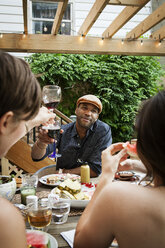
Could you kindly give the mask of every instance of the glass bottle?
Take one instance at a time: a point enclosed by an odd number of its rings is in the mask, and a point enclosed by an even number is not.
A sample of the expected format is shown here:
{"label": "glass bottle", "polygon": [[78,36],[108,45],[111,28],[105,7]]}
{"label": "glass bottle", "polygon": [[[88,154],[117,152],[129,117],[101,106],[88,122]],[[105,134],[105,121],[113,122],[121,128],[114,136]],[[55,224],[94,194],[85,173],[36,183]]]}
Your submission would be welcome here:
{"label": "glass bottle", "polygon": [[87,162],[82,165],[81,166],[81,183],[90,183],[90,168]]}

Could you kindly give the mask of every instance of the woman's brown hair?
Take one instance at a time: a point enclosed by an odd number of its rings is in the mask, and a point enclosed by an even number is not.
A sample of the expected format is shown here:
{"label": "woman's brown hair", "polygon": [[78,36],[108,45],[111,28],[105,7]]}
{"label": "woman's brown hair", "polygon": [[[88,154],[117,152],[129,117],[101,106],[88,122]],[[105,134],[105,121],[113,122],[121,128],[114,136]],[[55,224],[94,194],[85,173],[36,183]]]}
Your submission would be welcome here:
{"label": "woman's brown hair", "polygon": [[139,112],[136,122],[137,138],[137,149],[139,157],[146,167],[147,169],[148,175],[155,174],[161,177],[165,186],[165,91],[161,91],[156,95],[143,103],[142,107]]}
{"label": "woman's brown hair", "polygon": [[28,120],[33,118],[38,113],[41,102],[41,90],[40,86],[35,77],[31,71],[29,65],[23,60],[19,58],[12,56],[8,53],[0,52],[0,119],[7,111],[13,111],[15,119],[22,120]]}

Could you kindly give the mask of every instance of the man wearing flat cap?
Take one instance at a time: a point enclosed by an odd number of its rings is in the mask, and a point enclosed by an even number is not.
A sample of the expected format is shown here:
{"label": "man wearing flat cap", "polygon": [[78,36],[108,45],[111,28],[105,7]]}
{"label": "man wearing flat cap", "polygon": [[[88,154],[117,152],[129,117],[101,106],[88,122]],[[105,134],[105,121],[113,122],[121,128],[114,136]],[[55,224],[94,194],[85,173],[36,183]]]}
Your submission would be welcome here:
{"label": "man wearing flat cap", "polygon": [[[56,147],[61,155],[57,160],[57,166],[56,164],[57,174],[59,169],[62,169],[63,173],[77,174],[80,175],[80,166],[86,162],[87,162],[90,167],[90,176],[93,177],[98,176],[101,172],[101,152],[109,146],[112,142],[111,128],[105,123],[97,119],[102,110],[102,103],[96,96],[92,95],[86,95],[81,97],[77,100],[77,104],[75,112],[77,117],[75,122],[70,123],[62,126],[63,132],[59,136],[56,143]],[[37,140],[32,149],[32,159],[35,161],[39,161],[43,159],[53,152],[53,144],[54,139],[50,138],[47,134],[47,130],[41,130]]]}

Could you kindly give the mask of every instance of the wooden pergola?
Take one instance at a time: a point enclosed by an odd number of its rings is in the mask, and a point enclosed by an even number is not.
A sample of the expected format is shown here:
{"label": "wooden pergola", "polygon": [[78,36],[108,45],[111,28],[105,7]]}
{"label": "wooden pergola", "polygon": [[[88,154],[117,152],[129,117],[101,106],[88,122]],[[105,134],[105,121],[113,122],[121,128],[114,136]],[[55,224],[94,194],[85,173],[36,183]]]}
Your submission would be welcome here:
{"label": "wooden pergola", "polygon": [[[116,33],[134,16],[150,1],[148,0],[96,0],[79,30],[79,35],[75,36],[59,35],[58,32],[64,13],[68,3],[68,0],[55,0],[58,2],[58,6],[52,29],[51,34],[28,34],[27,17],[27,0],[22,0],[23,4],[24,28],[24,34],[0,34],[0,49],[8,52],[49,53],[59,53],[82,54],[93,54],[140,55],[148,55],[165,56],[165,26],[163,26],[152,33],[148,39],[140,39],[141,36],[165,19],[165,2],[160,6],[143,21],[128,33],[125,36],[125,38],[113,38]],[[87,36],[89,31],[107,5],[121,5],[126,7],[122,11],[105,30],[102,35],[102,37],[95,37]],[[48,1],[56,2],[53,0],[45,0]]]}
{"label": "wooden pergola", "polygon": [[[54,21],[51,34],[47,35],[43,34],[28,34],[27,18],[28,20],[27,11],[27,0],[22,0],[23,4],[24,28],[24,34],[0,34],[0,49],[8,52],[49,53],[92,54],[141,55],[150,55],[165,56],[165,26],[158,29],[147,39],[142,40],[140,37],[152,28],[165,19],[165,3],[164,3],[135,28],[127,34],[124,39],[115,39],[114,35],[134,16],[150,1],[148,0],[96,0],[79,30],[77,36],[73,36],[59,35],[58,32],[64,13],[68,3],[68,0],[56,0],[58,3],[58,7]],[[51,159],[47,158],[41,163],[37,163],[33,162],[30,155],[31,151],[30,147],[22,140],[20,140],[11,148],[6,156],[6,158],[24,170],[30,172],[34,172],[38,169],[52,163]],[[103,33],[101,37],[92,37],[87,34],[105,8],[108,4],[113,5],[124,5],[125,7],[122,11]],[[4,169],[12,166],[5,159]],[[20,149],[24,149],[25,152],[20,153]],[[54,0],[45,0],[50,2],[50,1],[54,2]]]}

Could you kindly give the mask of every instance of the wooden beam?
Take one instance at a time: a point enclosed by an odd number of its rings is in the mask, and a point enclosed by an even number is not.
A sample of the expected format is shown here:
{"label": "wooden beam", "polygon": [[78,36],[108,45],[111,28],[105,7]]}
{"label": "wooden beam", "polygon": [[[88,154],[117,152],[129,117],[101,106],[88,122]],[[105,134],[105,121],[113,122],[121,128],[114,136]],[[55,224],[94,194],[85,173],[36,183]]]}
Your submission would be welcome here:
{"label": "wooden beam", "polygon": [[149,0],[142,0],[141,3],[142,4],[138,7],[134,7],[128,6],[123,9],[123,10],[110,25],[103,33],[102,36],[106,38],[110,38],[120,29],[134,16],[137,12],[141,10],[141,8],[149,2]]}
{"label": "wooden beam", "polygon": [[24,25],[24,34],[28,34],[28,30],[27,25],[28,21],[27,16],[27,0],[22,0],[23,9],[23,13]]}
{"label": "wooden beam", "polygon": [[55,2],[53,3],[60,2],[65,2],[67,0],[44,0],[44,2]]}
{"label": "wooden beam", "polygon": [[101,13],[108,3],[109,0],[96,0],[90,11],[85,20],[80,28],[78,32],[81,35],[86,35],[89,31],[90,29],[93,25]]}
{"label": "wooden beam", "polygon": [[165,19],[165,3],[164,3],[151,14],[143,21],[131,31],[126,35],[126,38],[129,39],[136,39],[138,38],[149,30],[154,26],[159,23],[164,19]]}
{"label": "wooden beam", "polygon": [[101,38],[91,37],[87,37],[83,38],[79,36],[59,35],[53,36],[55,35],[29,34],[25,38],[20,34],[3,34],[3,38],[0,38],[0,50],[3,50],[9,52],[46,53],[57,53],[80,54],[105,54],[128,55],[134,55],[165,56],[165,41],[162,41],[161,47],[158,44],[159,42],[152,40],[144,40],[142,47],[139,40],[129,41],[125,40],[122,46],[121,40],[107,39],[102,40]]}
{"label": "wooden beam", "polygon": [[109,0],[108,6],[109,5],[113,5],[128,6],[139,6],[143,5],[143,1],[141,0],[130,0],[132,1],[128,0]]}
{"label": "wooden beam", "polygon": [[58,7],[56,13],[54,21],[52,28],[51,33],[55,35],[58,34],[58,29],[59,31],[60,26],[63,16],[68,4],[68,0],[63,1],[65,2],[60,2],[58,3]]}
{"label": "wooden beam", "polygon": [[44,2],[55,2],[53,3],[60,2],[65,2],[67,0],[44,0]]}
{"label": "wooden beam", "polygon": [[162,27],[151,34],[150,36],[152,39],[161,41],[162,40],[165,38],[165,26],[162,26]]}

